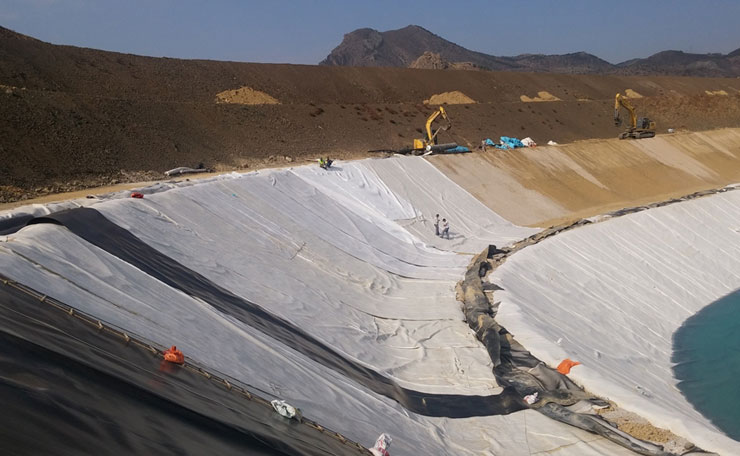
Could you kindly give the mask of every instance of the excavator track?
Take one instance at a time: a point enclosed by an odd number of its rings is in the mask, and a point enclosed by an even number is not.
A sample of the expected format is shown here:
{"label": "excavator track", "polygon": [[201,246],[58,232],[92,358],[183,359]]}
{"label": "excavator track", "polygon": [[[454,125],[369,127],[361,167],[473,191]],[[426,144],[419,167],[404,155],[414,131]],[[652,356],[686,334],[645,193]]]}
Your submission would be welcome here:
{"label": "excavator track", "polygon": [[626,131],[621,133],[618,138],[621,139],[639,139],[652,138],[657,134],[653,131],[646,130],[648,131]]}

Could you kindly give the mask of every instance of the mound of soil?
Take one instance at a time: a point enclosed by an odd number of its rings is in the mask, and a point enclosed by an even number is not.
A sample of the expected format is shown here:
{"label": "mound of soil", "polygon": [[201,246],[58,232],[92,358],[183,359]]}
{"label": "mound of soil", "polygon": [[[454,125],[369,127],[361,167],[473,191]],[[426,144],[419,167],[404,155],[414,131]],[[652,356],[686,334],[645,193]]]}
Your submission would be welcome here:
{"label": "mound of soil", "polygon": [[278,100],[263,92],[245,86],[238,89],[222,91],[216,95],[216,103],[226,103],[248,105],[280,104]]}
{"label": "mound of soil", "polygon": [[474,104],[477,102],[460,91],[454,91],[438,94],[433,95],[428,99],[424,100],[424,104],[438,105],[445,104],[449,105],[460,104]]}
{"label": "mound of soil", "polygon": [[520,95],[520,100],[527,103],[530,102],[544,102],[561,101],[561,99],[557,97],[546,91],[539,91],[537,97],[531,98],[525,95]]}

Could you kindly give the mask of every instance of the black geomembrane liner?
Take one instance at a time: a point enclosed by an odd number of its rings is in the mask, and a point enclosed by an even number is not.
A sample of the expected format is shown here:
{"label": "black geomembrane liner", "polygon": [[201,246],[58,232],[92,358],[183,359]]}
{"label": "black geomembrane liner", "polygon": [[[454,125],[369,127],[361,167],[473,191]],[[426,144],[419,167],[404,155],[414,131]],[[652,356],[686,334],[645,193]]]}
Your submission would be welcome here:
{"label": "black geomembrane liner", "polygon": [[81,238],[115,256],[168,285],[206,302],[221,312],[231,316],[291,348],[316,362],[341,374],[376,393],[395,400],[409,411],[426,416],[460,418],[506,414],[527,408],[514,388],[507,387],[498,395],[480,396],[476,395],[430,394],[403,388],[390,379],[367,367],[346,358],[324,343],[291,323],[268,312],[256,304],[234,294],[148,245],[125,229],[113,223],[96,210],[89,208],[76,208],[33,219],[29,224],[53,223],[62,225]]}

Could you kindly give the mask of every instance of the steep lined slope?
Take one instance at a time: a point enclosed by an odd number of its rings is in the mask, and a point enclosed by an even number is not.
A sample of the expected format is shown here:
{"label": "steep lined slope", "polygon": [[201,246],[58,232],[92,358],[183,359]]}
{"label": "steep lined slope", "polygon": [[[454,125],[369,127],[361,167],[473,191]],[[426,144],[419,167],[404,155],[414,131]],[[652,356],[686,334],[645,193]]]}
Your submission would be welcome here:
{"label": "steep lined slope", "polygon": [[692,315],[721,297],[740,289],[740,243],[736,229],[740,222],[740,192],[734,190],[647,210],[568,231],[514,254],[488,277],[496,285],[495,298],[500,303],[497,320],[534,354],[553,365],[568,357],[583,364],[571,370],[571,376],[601,394],[681,435],[688,436],[699,446],[723,455],[740,453],[740,443],[726,436],[696,411],[679,389],[672,368],[673,333]]}
{"label": "steep lined slope", "polygon": [[[304,414],[356,441],[372,442],[381,431],[394,435],[393,454],[477,454],[490,451],[522,456],[557,449],[567,455],[628,454],[628,450],[529,410],[502,415],[486,406],[490,399],[505,394],[492,374],[490,357],[462,319],[453,287],[471,257],[429,247],[391,218],[401,215],[429,213],[425,205],[438,191],[450,195],[449,207],[466,207],[476,202],[421,158],[409,160],[395,172],[339,162],[337,169],[326,173],[300,169],[225,176],[202,182],[151,188],[143,199],[115,198],[97,203],[79,214],[102,214],[109,221],[92,224],[69,213],[64,226],[45,223],[30,225],[0,243],[0,260],[13,279],[34,284],[40,291],[150,340],[173,342],[194,360],[249,384],[269,397],[281,398],[301,408]],[[503,245],[511,242],[495,233],[498,228],[510,238],[527,236],[533,230],[516,228],[479,204],[474,216],[487,220],[486,241]],[[404,173],[423,175],[428,186],[409,187],[404,195],[393,193],[393,175]],[[452,409],[470,401],[463,419],[432,413],[435,398],[446,395]],[[407,390],[418,391],[420,409],[410,409],[405,401],[396,402]],[[387,380],[390,388],[367,381],[367,377]],[[460,240],[440,241],[440,246],[453,248]],[[475,234],[458,228],[455,235],[465,237]],[[400,160],[385,160],[387,166],[400,166]],[[281,321],[279,328],[265,323]]]}
{"label": "steep lined slope", "polygon": [[[342,354],[387,375],[403,387],[433,394],[487,394],[492,386],[488,363],[462,322],[452,288],[470,256],[445,254],[444,249],[468,253],[489,243],[505,245],[532,232],[500,218],[538,223],[603,212],[604,208],[654,201],[702,188],[715,187],[737,178],[738,132],[732,129],[673,135],[640,141],[586,141],[569,145],[428,158],[460,186],[418,156],[344,163],[327,172],[314,166],[282,171],[261,171],[243,176],[227,175],[202,183],[162,184],[145,191],[145,199],[83,200],[154,248],[238,296],[265,307]],[[257,381],[258,388],[295,400],[315,418],[359,441],[372,440],[377,427],[336,421],[333,407],[315,399],[330,394],[314,377],[337,373],[289,350],[279,352],[290,372],[253,370],[268,364],[273,352],[244,354],[243,347],[269,346],[271,337],[255,336],[235,314],[222,321],[221,309],[204,308],[201,300],[186,301],[178,291],[91,246],[57,226],[41,225],[25,228],[0,244],[0,259],[15,279],[42,286],[41,292],[84,306],[85,310],[156,340],[175,342],[198,360],[211,359],[212,366],[237,378],[296,378],[299,386]],[[441,440],[421,444],[460,451],[455,442],[465,440],[465,450],[481,452],[495,446],[505,452],[526,454],[553,448],[552,436],[577,454],[620,451],[599,447],[605,443],[527,414],[527,431],[522,431],[520,416],[475,418],[474,423],[426,417],[409,421],[379,396],[366,399],[341,401],[343,406],[364,411],[381,407],[372,422],[396,416],[393,427],[403,434],[402,454],[415,445],[419,429],[437,426]],[[658,426],[671,427],[690,439],[699,434],[711,439],[711,429],[684,405],[667,408],[646,406],[623,390],[613,394],[610,384],[588,377],[584,384],[650,415]],[[502,287],[520,297],[509,300],[509,308],[545,315],[552,308],[536,309],[545,300],[531,297],[526,290],[545,292],[536,268],[524,265],[531,275],[514,272]],[[436,211],[451,219],[452,240],[434,238],[430,221]],[[675,427],[663,413],[675,409],[695,420],[691,428]],[[530,327],[509,319],[513,332],[530,338]],[[212,333],[243,342],[238,348],[214,339]],[[468,186],[494,213],[461,189]],[[480,440],[469,440],[469,429],[484,433]],[[569,295],[567,281],[553,300]],[[199,321],[197,338],[189,318],[195,315]],[[306,383],[320,389],[304,397]],[[505,439],[495,430],[507,429],[513,440]],[[604,242],[621,235],[595,236]],[[202,325],[219,329],[202,334]],[[544,352],[551,364],[559,356]],[[602,255],[598,244],[589,255]],[[520,252],[508,260],[517,265]],[[524,437],[531,443],[527,449],[520,443]],[[656,383],[644,387],[657,392]],[[28,208],[42,214],[46,208]],[[711,223],[698,217],[698,225]],[[696,308],[710,303],[694,302]]]}

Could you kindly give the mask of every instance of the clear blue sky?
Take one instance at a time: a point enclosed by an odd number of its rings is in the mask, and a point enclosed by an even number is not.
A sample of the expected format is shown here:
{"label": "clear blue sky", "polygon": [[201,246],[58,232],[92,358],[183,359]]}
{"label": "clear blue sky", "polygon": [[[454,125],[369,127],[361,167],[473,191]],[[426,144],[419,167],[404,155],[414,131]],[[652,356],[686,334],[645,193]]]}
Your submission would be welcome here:
{"label": "clear blue sky", "polygon": [[48,42],[160,57],[193,58],[258,62],[317,63],[342,41],[342,35],[358,28],[367,27],[382,31],[397,29],[410,24],[419,25],[444,38],[470,49],[495,55],[515,55],[523,53],[562,53],[586,51],[614,63],[671,49],[697,53],[716,52],[727,53],[740,47],[740,0],[515,0],[448,0],[410,1],[398,0],[121,0],[0,0],[0,25]]}

